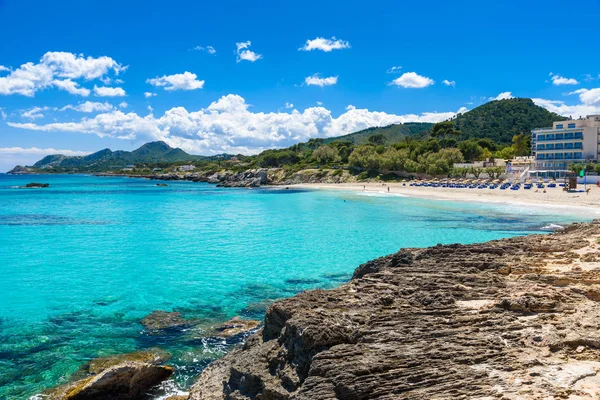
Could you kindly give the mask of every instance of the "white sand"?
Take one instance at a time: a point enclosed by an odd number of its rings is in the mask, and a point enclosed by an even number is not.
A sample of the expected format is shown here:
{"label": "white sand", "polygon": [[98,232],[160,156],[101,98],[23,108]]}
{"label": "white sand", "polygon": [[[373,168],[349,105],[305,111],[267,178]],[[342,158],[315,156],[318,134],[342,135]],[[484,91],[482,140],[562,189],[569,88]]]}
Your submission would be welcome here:
{"label": "white sand", "polygon": [[[546,188],[546,193],[535,187],[529,190],[520,189],[519,191],[494,189],[465,189],[421,187],[411,187],[408,182],[404,183],[373,183],[344,183],[340,184],[322,183],[293,185],[295,187],[313,189],[342,190],[378,194],[401,195],[411,197],[444,200],[475,202],[497,203],[515,205],[527,205],[531,206],[556,209],[556,212],[566,211],[591,218],[600,218],[600,189],[594,185],[587,185],[591,189],[589,194],[580,192],[572,193],[564,191],[562,187],[552,188]],[[582,185],[577,189],[584,189]]]}

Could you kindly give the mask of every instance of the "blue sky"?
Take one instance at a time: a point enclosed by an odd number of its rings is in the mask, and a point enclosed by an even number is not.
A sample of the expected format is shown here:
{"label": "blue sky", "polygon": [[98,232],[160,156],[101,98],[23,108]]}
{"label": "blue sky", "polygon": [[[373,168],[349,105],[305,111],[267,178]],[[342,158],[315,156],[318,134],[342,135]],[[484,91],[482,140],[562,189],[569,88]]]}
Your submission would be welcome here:
{"label": "blue sky", "polygon": [[600,111],[600,55],[596,22],[600,20],[600,1],[582,0],[576,6],[560,1],[415,1],[411,2],[305,1],[231,1],[209,2],[187,1],[62,1],[0,0],[0,127],[0,172],[18,163],[28,164],[57,149],[69,154],[81,154],[106,148],[131,150],[150,140],[162,140],[196,154],[254,152],[271,147],[282,147],[313,137],[335,136],[371,126],[410,121],[440,121],[497,97],[531,97],[542,106],[562,114],[576,116]]}

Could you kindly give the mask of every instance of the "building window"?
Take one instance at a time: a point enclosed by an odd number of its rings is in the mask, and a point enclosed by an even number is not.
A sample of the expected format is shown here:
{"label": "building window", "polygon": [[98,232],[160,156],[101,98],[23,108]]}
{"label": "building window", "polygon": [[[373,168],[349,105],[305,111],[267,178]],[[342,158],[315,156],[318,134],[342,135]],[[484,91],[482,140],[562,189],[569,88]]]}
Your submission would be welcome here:
{"label": "building window", "polygon": [[581,152],[578,152],[574,153],[574,158],[577,159],[582,159],[583,157],[582,153]]}
{"label": "building window", "polygon": [[563,129],[563,124],[557,124],[556,127],[556,129]]}
{"label": "building window", "polygon": [[582,144],[581,142],[577,142],[575,143],[574,144],[574,148],[577,149],[582,149]]}
{"label": "building window", "polygon": [[569,129],[574,128],[576,128],[576,124],[574,123],[569,123],[568,126]]}
{"label": "building window", "polygon": [[545,148],[546,147],[542,144],[538,144],[540,145],[537,145],[537,150],[544,150]]}
{"label": "building window", "polygon": [[561,150],[563,149],[563,145],[561,142],[560,144],[556,144],[555,147],[556,150]]}
{"label": "building window", "polygon": [[566,133],[565,135],[565,139],[568,140],[570,140],[574,138],[574,134],[572,133]]}
{"label": "building window", "polygon": [[583,135],[582,132],[575,132],[574,136],[576,140],[577,139],[582,139]]}
{"label": "building window", "polygon": [[557,139],[555,140],[562,140],[564,139],[564,135],[562,134],[556,134],[555,138]]}
{"label": "building window", "polygon": [[546,146],[546,150],[554,150],[554,144],[549,144],[547,145]]}

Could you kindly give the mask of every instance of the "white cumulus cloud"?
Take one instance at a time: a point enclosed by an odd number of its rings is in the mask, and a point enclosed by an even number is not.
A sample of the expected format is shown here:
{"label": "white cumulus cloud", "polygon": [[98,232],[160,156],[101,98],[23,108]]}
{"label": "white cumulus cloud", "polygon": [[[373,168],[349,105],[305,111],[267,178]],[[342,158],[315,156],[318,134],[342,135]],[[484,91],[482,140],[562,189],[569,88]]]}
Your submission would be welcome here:
{"label": "white cumulus cloud", "polygon": [[[298,142],[318,137],[329,137],[347,134],[370,127],[409,122],[439,122],[455,116],[456,112],[427,112],[420,114],[411,114],[399,115],[362,109],[352,108],[337,117],[332,115],[331,111],[323,107],[310,107],[301,112],[295,109],[288,112],[252,112],[248,103],[239,95],[230,94],[222,97],[205,108],[190,112],[185,107],[175,107],[168,110],[161,116],[148,115],[141,116],[133,112],[126,113],[120,110],[116,110],[75,121],[44,124],[8,122],[9,127],[48,132],[70,132],[124,139],[163,140],[169,144],[198,154],[239,153],[251,154],[273,147],[286,147]],[[463,107],[458,112],[466,112]]]}
{"label": "white cumulus cloud", "polygon": [[51,108],[47,106],[42,107],[36,106],[32,108],[27,110],[23,110],[20,115],[24,118],[35,120],[34,119],[44,118],[44,116],[43,112],[51,110]]}
{"label": "white cumulus cloud", "polygon": [[31,97],[38,91],[52,87],[67,91],[72,94],[86,96],[90,95],[90,89],[82,88],[76,80],[81,79],[87,81],[103,78],[111,72],[117,75],[127,68],[108,56],[102,56],[97,58],[65,52],[46,52],[38,63],[29,62],[12,71],[6,76],[0,78],[0,95],[7,95],[18,94]]}
{"label": "white cumulus cloud", "polygon": [[89,96],[91,91],[86,88],[80,87],[78,83],[70,79],[65,79],[63,80],[54,80],[52,83],[54,86],[62,90],[64,90],[71,94],[78,95],[85,97]]}
{"label": "white cumulus cloud", "polygon": [[112,105],[107,102],[102,103],[100,102],[85,101],[76,105],[67,105],[61,108],[60,111],[72,110],[85,113],[102,112],[110,111],[114,109]]}
{"label": "white cumulus cloud", "polygon": [[328,39],[322,37],[318,37],[311,40],[307,40],[303,46],[298,49],[300,51],[307,51],[320,50],[326,52],[330,52],[333,50],[337,50],[350,48],[350,42],[346,41],[333,37]]}
{"label": "white cumulus cloud", "polygon": [[414,72],[406,72],[399,77],[392,81],[392,84],[398,86],[405,88],[424,88],[433,85],[435,81],[427,77],[419,75]]}
{"label": "white cumulus cloud", "polygon": [[451,81],[447,80],[443,80],[442,83],[447,86],[455,87],[456,86],[456,82],[453,80]]}
{"label": "white cumulus cloud", "polygon": [[490,97],[489,100],[492,101],[503,100],[510,99],[514,98],[514,97],[511,92],[506,91],[508,92],[503,92],[498,95],[495,97]]}
{"label": "white cumulus cloud", "polygon": [[238,63],[244,60],[247,61],[254,62],[262,58],[262,55],[249,50],[249,48],[251,45],[251,41],[244,42],[240,42],[236,43],[236,50],[237,58],[236,60]]}
{"label": "white cumulus cloud", "polygon": [[391,74],[398,73],[402,70],[402,66],[394,66],[390,68],[386,71],[386,73]]}
{"label": "white cumulus cloud", "polygon": [[156,93],[150,92],[144,92],[144,97],[147,98],[153,97],[157,95]]}
{"label": "white cumulus cloud", "polygon": [[572,94],[578,94],[580,103],[570,105],[561,100],[552,100],[537,98],[532,99],[536,104],[558,114],[574,118],[584,117],[588,115],[596,114],[600,114],[600,88],[594,88],[592,89],[582,89],[569,93]]}
{"label": "white cumulus cloud", "polygon": [[118,87],[99,87],[95,85],[94,90],[95,96],[102,97],[121,97],[126,96],[126,92],[122,88]]}
{"label": "white cumulus cloud", "polygon": [[[206,81],[197,79],[197,75],[186,71],[181,74],[166,75],[159,77],[148,79],[146,82],[156,87],[163,87],[166,91],[185,90],[189,90],[202,89]],[[151,96],[145,94],[146,98]]]}
{"label": "white cumulus cloud", "polygon": [[573,78],[566,78],[561,76],[557,74],[550,73],[552,84],[557,86],[564,85],[575,85],[580,83],[575,79]]}
{"label": "white cumulus cloud", "polygon": [[288,102],[285,103],[285,108],[293,108],[294,106],[292,103]]}
{"label": "white cumulus cloud", "polygon": [[216,54],[217,51],[216,50],[213,46],[197,46],[193,48],[194,49],[192,50],[208,52],[207,53],[212,55]]}
{"label": "white cumulus cloud", "polygon": [[6,67],[7,66],[0,65],[0,72],[9,71],[10,71],[10,68]]}
{"label": "white cumulus cloud", "polygon": [[15,147],[0,147],[0,154],[27,154],[42,155],[42,156],[54,154],[61,154],[67,156],[81,156],[90,154],[90,152],[69,150],[65,150],[49,148],[41,148],[33,147],[29,148]]}
{"label": "white cumulus cloud", "polygon": [[323,78],[322,78],[317,74],[313,75],[305,78],[305,84],[308,86],[321,86],[319,87],[329,86],[337,84],[338,76],[334,76]]}

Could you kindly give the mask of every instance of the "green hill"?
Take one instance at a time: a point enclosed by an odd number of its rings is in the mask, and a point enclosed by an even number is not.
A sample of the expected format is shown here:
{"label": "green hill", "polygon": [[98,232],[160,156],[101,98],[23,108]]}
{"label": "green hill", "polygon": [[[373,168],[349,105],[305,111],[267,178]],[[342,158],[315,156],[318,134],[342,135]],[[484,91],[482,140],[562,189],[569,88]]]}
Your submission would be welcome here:
{"label": "green hill", "polygon": [[395,124],[383,127],[375,127],[369,128],[346,135],[335,137],[325,139],[325,143],[330,143],[334,141],[341,140],[349,141],[357,145],[367,143],[370,136],[380,134],[384,136],[387,144],[401,141],[405,137],[418,135],[431,129],[434,124],[430,123],[406,123],[404,124]]}
{"label": "green hill", "polygon": [[[550,126],[554,122],[568,119],[534,104],[532,100],[527,98],[516,98],[489,102],[473,109],[463,114],[458,114],[454,120],[455,128],[461,131],[460,140],[475,138],[489,138],[500,144],[510,145],[513,136],[520,133],[530,134],[533,128]],[[412,137],[421,138],[430,131],[434,124],[430,123],[407,123],[390,125],[385,127],[375,127],[366,129],[347,135],[325,139],[325,144],[338,140],[346,140],[358,145],[368,142],[368,138],[373,135],[381,134],[386,138],[385,143],[389,144],[401,141],[404,137]]]}
{"label": "green hill", "polygon": [[510,144],[513,136],[520,133],[529,134],[533,128],[552,126],[552,122],[566,120],[567,118],[551,112],[542,107],[535,105],[531,99],[524,98],[509,99],[489,102],[463,114],[459,114],[454,120],[455,128],[461,131],[460,139],[481,138],[489,138],[500,144]]}
{"label": "green hill", "polygon": [[74,169],[92,171],[97,171],[106,170],[114,168],[122,168],[133,164],[151,164],[164,163],[187,162],[212,159],[212,157],[208,157],[191,155],[178,148],[173,148],[164,142],[159,141],[145,144],[139,148],[133,151],[113,151],[109,149],[104,149],[94,153],[84,156],[49,155],[34,164],[32,167],[38,169],[58,168],[59,169]]}

